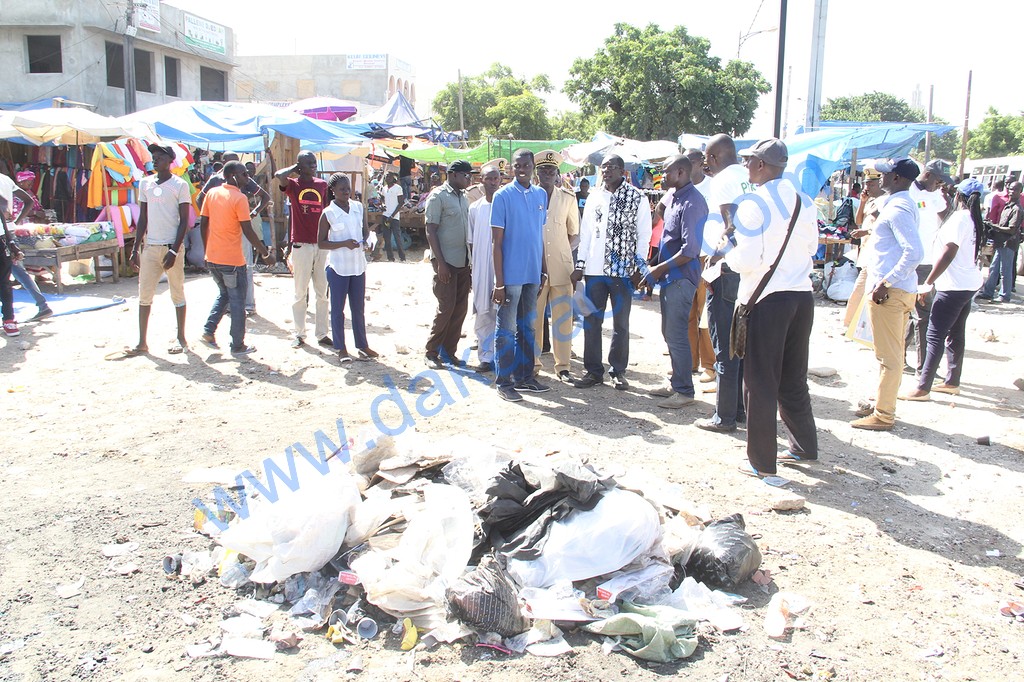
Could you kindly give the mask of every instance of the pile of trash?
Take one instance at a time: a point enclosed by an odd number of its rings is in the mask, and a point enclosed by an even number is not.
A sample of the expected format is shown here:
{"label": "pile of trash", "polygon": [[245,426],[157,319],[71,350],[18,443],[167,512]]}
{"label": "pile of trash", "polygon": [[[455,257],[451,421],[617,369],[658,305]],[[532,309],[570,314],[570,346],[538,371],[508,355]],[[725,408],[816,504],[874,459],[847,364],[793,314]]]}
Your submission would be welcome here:
{"label": "pile of trash", "polygon": [[[400,636],[402,650],[467,639],[503,652],[553,656],[570,650],[562,632],[577,629],[600,636],[606,652],[619,650],[645,661],[666,662],[690,656],[696,649],[699,622],[725,632],[745,628],[739,605],[746,599],[729,591],[752,577],[762,557],[739,514],[716,520],[690,503],[679,486],[631,472],[608,476],[575,454],[514,452],[462,437],[432,444],[416,433],[394,438],[376,434],[373,447],[357,451],[352,444],[324,463],[304,457],[281,463],[299,483],[295,490],[276,488],[277,500],[266,499],[270,485],[244,487],[249,515],[232,519],[224,531],[197,513],[197,528],[216,542],[213,552],[193,552],[165,558],[165,571],[200,582],[216,574],[221,584],[246,597],[223,624],[224,639],[190,647],[190,656],[230,654],[268,659],[276,650],[296,645],[304,633],[323,633],[336,644],[374,638],[387,627]],[[287,608],[289,628],[278,627],[264,640],[263,619]]]}

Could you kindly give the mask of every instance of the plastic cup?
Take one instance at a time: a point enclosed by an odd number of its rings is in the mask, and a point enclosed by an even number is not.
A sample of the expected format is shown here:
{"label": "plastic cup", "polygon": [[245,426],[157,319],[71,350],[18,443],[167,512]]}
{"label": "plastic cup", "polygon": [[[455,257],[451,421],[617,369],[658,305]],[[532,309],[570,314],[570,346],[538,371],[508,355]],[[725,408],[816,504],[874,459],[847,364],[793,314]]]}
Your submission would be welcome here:
{"label": "plastic cup", "polygon": [[179,573],[181,569],[181,555],[170,555],[163,557],[162,564],[164,572],[171,575]]}
{"label": "plastic cup", "polygon": [[365,639],[373,639],[378,632],[378,625],[372,618],[364,617],[358,622],[356,630],[359,636]]}

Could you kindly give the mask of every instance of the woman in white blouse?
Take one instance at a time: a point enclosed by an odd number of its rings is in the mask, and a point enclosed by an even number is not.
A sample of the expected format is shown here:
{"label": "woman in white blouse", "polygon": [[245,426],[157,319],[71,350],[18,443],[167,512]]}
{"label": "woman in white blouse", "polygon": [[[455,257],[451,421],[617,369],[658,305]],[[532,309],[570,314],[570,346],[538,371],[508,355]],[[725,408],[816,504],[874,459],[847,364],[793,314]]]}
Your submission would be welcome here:
{"label": "woman in white blouse", "polygon": [[323,211],[319,222],[318,246],[328,251],[326,271],[330,297],[330,311],[333,345],[342,363],[351,362],[352,358],[346,350],[344,323],[344,304],[348,301],[352,329],[359,357],[366,359],[378,357],[378,353],[369,348],[366,336],[364,315],[366,258],[363,250],[369,235],[369,231],[364,208],[360,202],[351,200],[351,184],[348,176],[336,172],[327,183],[334,200]]}

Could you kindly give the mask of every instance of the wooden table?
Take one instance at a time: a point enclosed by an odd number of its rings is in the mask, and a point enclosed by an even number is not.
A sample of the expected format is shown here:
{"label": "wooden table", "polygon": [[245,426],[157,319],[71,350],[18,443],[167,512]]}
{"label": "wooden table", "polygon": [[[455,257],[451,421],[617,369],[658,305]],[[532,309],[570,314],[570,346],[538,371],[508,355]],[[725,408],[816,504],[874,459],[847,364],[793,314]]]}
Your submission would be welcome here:
{"label": "wooden table", "polygon": [[[102,272],[110,272],[115,283],[119,281],[118,263],[120,247],[116,238],[102,241],[88,242],[72,246],[66,246],[36,250],[22,249],[25,255],[23,265],[48,268],[52,271],[58,294],[63,294],[63,284],[61,280],[61,265],[66,262],[91,258],[94,263],[95,281],[100,284]],[[110,258],[111,266],[101,266],[99,260],[102,255]]]}
{"label": "wooden table", "polygon": [[835,251],[835,247],[839,245],[851,244],[851,239],[842,239],[827,237],[820,237],[818,241],[820,245],[826,245],[825,257],[820,263],[826,262],[834,259],[833,255]]}

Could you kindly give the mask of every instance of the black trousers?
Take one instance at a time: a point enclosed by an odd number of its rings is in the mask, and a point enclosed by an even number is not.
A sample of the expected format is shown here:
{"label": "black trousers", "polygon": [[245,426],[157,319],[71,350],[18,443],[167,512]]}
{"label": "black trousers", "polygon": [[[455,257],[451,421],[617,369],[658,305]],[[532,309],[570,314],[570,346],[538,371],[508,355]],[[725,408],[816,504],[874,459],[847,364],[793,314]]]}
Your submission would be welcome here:
{"label": "black trousers", "polygon": [[9,254],[7,245],[2,236],[2,232],[0,232],[0,309],[2,309],[2,317],[4,321],[10,320],[14,320],[13,295],[13,291],[10,278],[13,262]]}
{"label": "black trousers", "polygon": [[817,434],[807,384],[809,340],[814,314],[814,302],[812,292],[783,291],[770,294],[754,306],[749,318],[747,343],[743,374],[743,387],[747,418],[747,454],[751,465],[760,473],[775,474],[777,450],[777,412],[790,433],[790,451],[812,459],[818,456]]}

